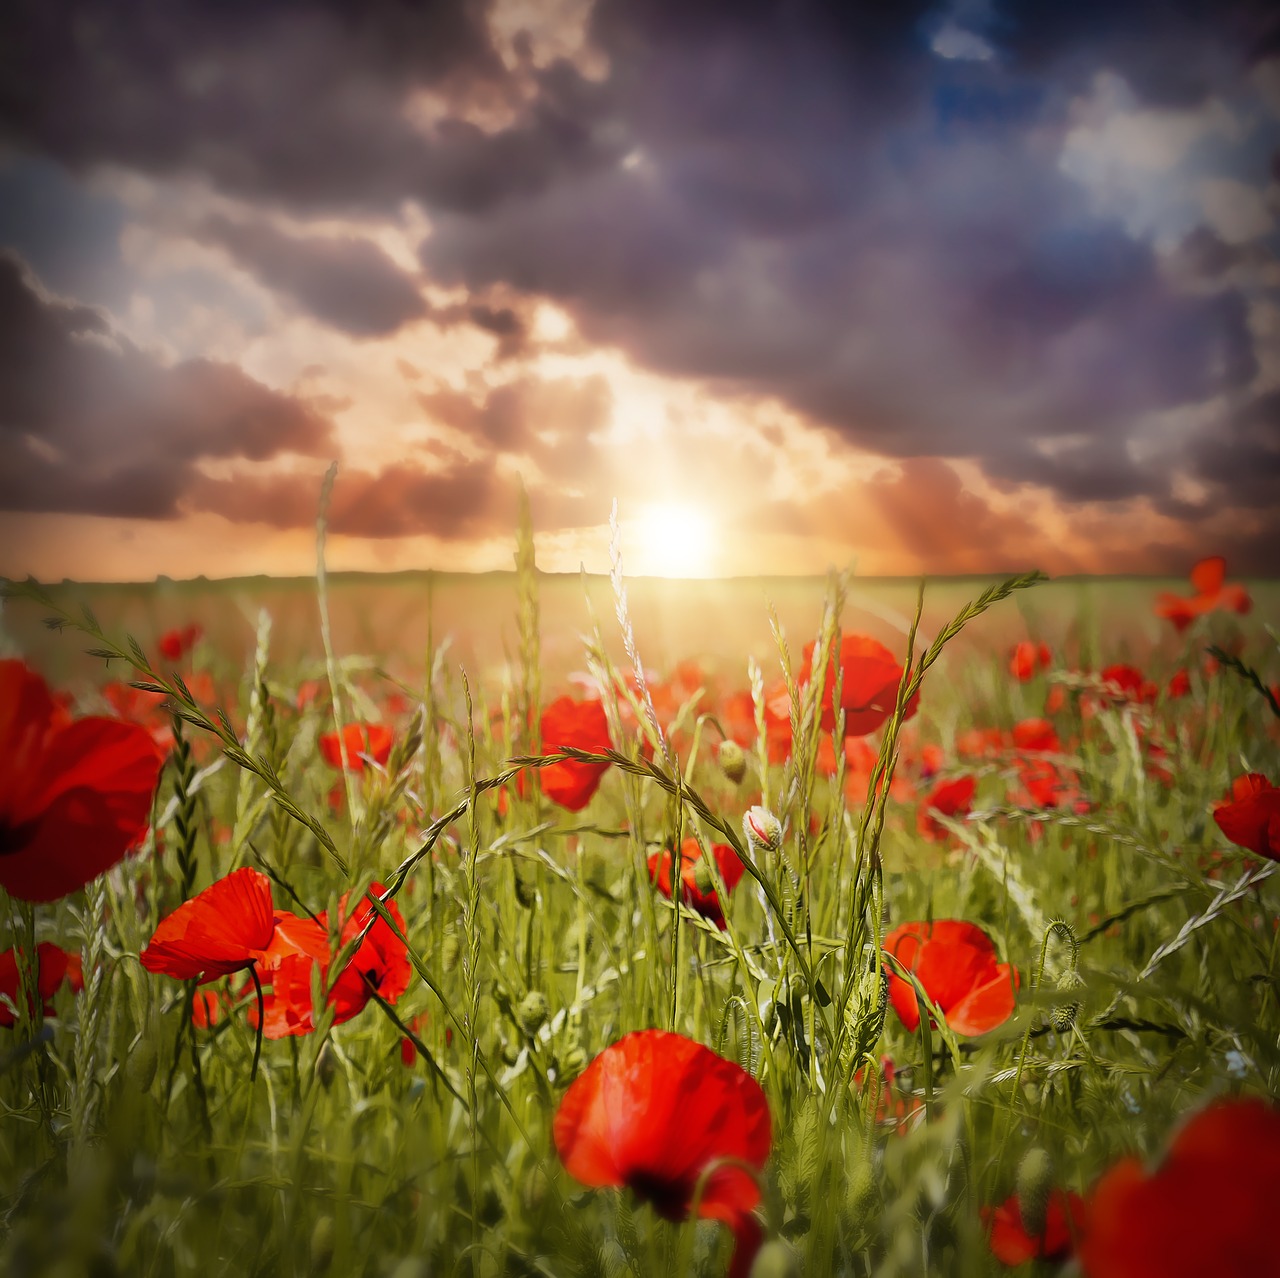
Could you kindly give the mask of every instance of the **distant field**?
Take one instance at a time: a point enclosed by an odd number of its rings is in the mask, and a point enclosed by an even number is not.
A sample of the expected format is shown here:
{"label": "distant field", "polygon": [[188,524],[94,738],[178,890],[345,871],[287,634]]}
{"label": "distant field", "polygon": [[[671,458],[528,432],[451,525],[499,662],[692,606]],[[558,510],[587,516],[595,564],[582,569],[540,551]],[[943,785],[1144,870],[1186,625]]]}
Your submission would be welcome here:
{"label": "distant field", "polygon": [[[344,655],[375,655],[398,678],[417,680],[432,627],[437,644],[449,636],[453,663],[486,680],[497,675],[515,649],[516,590],[514,573],[335,574],[328,582],[335,648]],[[632,579],[626,584],[637,638],[644,661],[660,671],[694,655],[729,677],[740,677],[750,654],[770,669],[776,653],[768,619],[772,604],[795,654],[814,637],[826,580],[817,576],[716,580]],[[170,627],[198,622],[217,660],[239,666],[251,655],[257,613],[265,607],[273,619],[273,660],[291,665],[321,658],[314,579],[246,579],[113,585],[65,583],[52,589],[56,599],[90,606],[109,631],[134,634],[145,646]],[[1151,609],[1160,591],[1188,592],[1182,579],[1134,578],[1066,578],[1042,584],[982,618],[962,635],[953,651],[997,648],[1031,634],[1083,665],[1094,653],[1139,655],[1173,638]],[[590,629],[588,598],[611,649],[619,642],[613,600],[607,577],[545,574],[540,578],[543,670],[555,682],[582,666],[580,635]],[[846,629],[862,631],[893,645],[914,607],[917,581],[906,579],[853,579],[844,621]],[[31,606],[12,602],[3,614],[3,631],[57,679],[93,676],[98,664],[82,655],[83,643],[49,634]],[[996,578],[963,577],[927,581],[923,628],[928,635]],[[1280,624],[1280,581],[1250,581],[1255,621]]]}

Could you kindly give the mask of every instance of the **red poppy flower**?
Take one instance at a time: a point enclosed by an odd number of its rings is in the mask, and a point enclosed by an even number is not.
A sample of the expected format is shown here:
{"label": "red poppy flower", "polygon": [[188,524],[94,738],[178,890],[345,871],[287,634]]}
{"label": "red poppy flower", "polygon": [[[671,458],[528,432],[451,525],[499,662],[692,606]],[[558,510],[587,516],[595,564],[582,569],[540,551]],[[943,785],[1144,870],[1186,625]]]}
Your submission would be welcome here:
{"label": "red poppy flower", "polygon": [[1280,1181],[1280,1113],[1260,1099],[1224,1099],[1199,1112],[1174,1138],[1163,1162],[1148,1176],[1137,1158],[1124,1158],[1103,1175],[1089,1197],[1086,1229],[1078,1253],[1087,1278],[1252,1278],[1277,1271],[1275,1227],[1275,1190]]}
{"label": "red poppy flower", "polygon": [[1179,633],[1184,632],[1198,616],[1220,609],[1227,609],[1242,615],[1251,611],[1252,600],[1243,586],[1225,583],[1226,563],[1222,556],[1213,556],[1200,561],[1191,569],[1190,578],[1197,594],[1189,598],[1165,592],[1158,596],[1155,605],[1156,614],[1170,621]]}
{"label": "red poppy flower", "polygon": [[[712,879],[702,861],[702,850],[697,840],[691,837],[683,841],[681,848],[682,901],[697,913],[712,922],[723,931],[726,927],[725,916]],[[744,872],[742,862],[729,844],[711,844],[711,851],[727,891],[732,892]],[[672,856],[669,849],[650,855],[648,862],[650,876],[662,893],[670,899],[672,894],[671,873]]]}
{"label": "red poppy flower", "polygon": [[927,743],[921,747],[919,755],[919,767],[921,779],[925,780],[930,779],[942,769],[946,761],[945,751],[938,743]]}
{"label": "red poppy flower", "polygon": [[1141,704],[1152,704],[1158,695],[1157,685],[1145,677],[1141,671],[1131,665],[1121,664],[1114,664],[1101,671],[1100,677],[1106,685],[1110,699],[1114,701],[1126,701]]}
{"label": "red poppy flower", "polygon": [[1005,747],[1005,740],[1001,731],[996,728],[980,729],[975,728],[966,730],[956,735],[956,753],[962,756],[973,758],[984,757],[1000,751]]}
{"label": "red poppy flower", "polygon": [[1189,671],[1185,668],[1178,668],[1171,677],[1167,686],[1166,694],[1171,699],[1183,697],[1190,694],[1191,688]]}
{"label": "red poppy flower", "polygon": [[322,755],[329,766],[341,770],[343,766],[343,746],[345,746],[347,769],[353,772],[364,772],[366,765],[366,756],[380,766],[385,765],[389,757],[393,739],[392,731],[384,725],[376,723],[349,723],[344,726],[340,739],[338,732],[323,733],[319,740]]}
{"label": "red poppy flower", "polygon": [[[275,940],[264,959],[261,973],[264,984],[271,984],[271,993],[264,1001],[263,1035],[271,1039],[310,1033],[314,1028],[312,974],[318,963],[325,978],[333,956],[329,949],[327,912],[320,913],[314,921],[277,911]],[[334,1008],[336,1025],[358,1016],[376,991],[389,1002],[395,1002],[409,986],[412,971],[406,948],[383,918],[379,916],[329,991],[328,1004]],[[349,894],[344,894],[338,906],[343,921],[339,949],[362,931],[375,911],[364,896],[348,916]],[[405,927],[404,918],[393,901],[386,907],[402,932]],[[373,883],[369,890],[380,895],[383,884]],[[250,1023],[256,1025],[256,1007],[250,1010]]]}
{"label": "red poppy flower", "polygon": [[197,1028],[209,1028],[221,1021],[226,1006],[224,997],[211,990],[197,991],[192,1002],[191,1023]]}
{"label": "red poppy flower", "polygon": [[[413,1067],[418,1060],[418,1051],[413,1039],[406,1036],[401,1038],[401,1056],[402,1064],[407,1068]],[[407,1025],[420,1038],[429,1021],[428,1014],[424,1011],[411,1018]]]}
{"label": "red poppy flower", "polygon": [[[53,997],[66,981],[77,994],[84,988],[80,955],[66,951],[49,942],[40,942],[36,948],[36,976],[37,990],[45,1016],[54,1014]],[[16,1009],[19,1005],[21,981],[16,949],[11,949],[0,954],[0,995],[9,1002],[0,1001],[0,1027],[12,1028],[16,1023],[16,1017],[9,1004]]]}
{"label": "red poppy flower", "polygon": [[1018,750],[1038,752],[1061,752],[1061,741],[1053,724],[1045,719],[1026,719],[1016,724],[1012,731],[1013,744]]}
{"label": "red poppy flower", "polygon": [[[970,1036],[983,1034],[1005,1022],[1014,1013],[1017,973],[1010,965],[998,963],[994,944],[982,929],[961,919],[903,923],[886,936],[883,947],[917,977],[930,999],[945,1015],[948,1026],[957,1034]],[[888,991],[895,1010],[908,1031],[915,1032],[920,1020],[919,1005],[913,985],[890,970]]]}
{"label": "red poppy flower", "polygon": [[1228,840],[1260,856],[1280,861],[1280,790],[1261,774],[1249,773],[1235,779],[1232,786],[1232,799],[1215,805],[1214,820]]}
{"label": "red poppy flower", "polygon": [[[875,731],[893,714],[903,670],[887,647],[870,637],[859,635],[843,635],[839,659],[842,680],[841,705],[845,713],[845,736],[863,736]],[[828,732],[835,728],[834,690],[835,676],[835,660],[826,662],[826,676],[823,693],[821,726]],[[814,644],[808,644],[797,682],[806,683],[811,675]],[[918,708],[919,696],[918,692],[906,706],[905,718],[914,715]]]}
{"label": "red poppy flower", "polygon": [[[553,700],[542,712],[540,727],[543,755],[551,755],[566,746],[596,753],[612,748],[604,706],[597,700],[578,701],[566,695]],[[585,807],[596,791],[609,764],[566,760],[543,766],[539,771],[539,779],[543,792],[554,802],[570,811],[578,811]]]}
{"label": "red poppy flower", "polygon": [[158,646],[162,656],[170,662],[176,662],[192,650],[203,634],[202,627],[197,624],[191,624],[184,627],[170,630],[161,635]]}
{"label": "red poppy flower", "polygon": [[767,1101],[757,1081],[738,1066],[685,1037],[654,1029],[629,1034],[604,1050],[568,1088],[552,1124],[555,1146],[568,1173],[589,1187],[626,1186],[669,1221],[687,1218],[701,1180],[698,1216],[723,1221],[734,1232],[736,1244],[728,1278],[746,1278],[761,1240],[761,1231],[751,1212],[761,1197],[756,1179],[733,1159],[762,1170],[771,1148],[771,1121]]}
{"label": "red poppy flower", "polygon": [[162,761],[161,753],[148,733],[139,726],[100,716],[72,721],[52,697],[43,679],[18,660],[0,661],[0,787],[0,884],[13,896],[29,901],[50,901],[70,894],[118,863],[145,832]]}
{"label": "red poppy flower", "polygon": [[1062,1259],[1071,1253],[1074,1241],[1083,1231],[1085,1216],[1084,1202],[1080,1195],[1070,1191],[1054,1190],[1049,1197],[1042,1230],[1036,1236],[1029,1233],[1024,1225],[1017,1195],[1011,1195],[999,1208],[982,1208],[981,1217],[990,1230],[989,1242],[993,1255],[1005,1265],[1016,1266],[1033,1259]]}
{"label": "red poppy flower", "polygon": [[138,956],[144,969],[183,980],[200,978],[201,984],[248,967],[263,957],[275,933],[270,880],[262,872],[244,866],[216,882],[180,906],[160,923],[147,947]]}
{"label": "red poppy flower", "polygon": [[1021,682],[1027,682],[1041,669],[1047,669],[1053,660],[1048,644],[1020,641],[1012,651],[1009,667],[1011,674]]}
{"label": "red poppy flower", "polygon": [[919,832],[930,840],[942,840],[948,837],[948,831],[936,819],[936,814],[951,818],[966,814],[970,811],[976,788],[976,780],[972,776],[964,775],[938,784],[921,800],[917,813],[917,827]]}

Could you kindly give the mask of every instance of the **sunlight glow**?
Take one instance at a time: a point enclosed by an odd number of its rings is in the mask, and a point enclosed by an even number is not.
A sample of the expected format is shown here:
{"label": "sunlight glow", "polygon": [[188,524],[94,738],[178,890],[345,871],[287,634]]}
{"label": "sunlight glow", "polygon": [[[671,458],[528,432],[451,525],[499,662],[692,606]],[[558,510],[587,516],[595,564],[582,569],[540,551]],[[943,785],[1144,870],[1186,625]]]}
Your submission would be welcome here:
{"label": "sunlight glow", "polygon": [[674,503],[648,505],[634,523],[626,570],[637,575],[672,577],[697,577],[711,575],[715,548],[715,538],[710,517],[695,507]]}

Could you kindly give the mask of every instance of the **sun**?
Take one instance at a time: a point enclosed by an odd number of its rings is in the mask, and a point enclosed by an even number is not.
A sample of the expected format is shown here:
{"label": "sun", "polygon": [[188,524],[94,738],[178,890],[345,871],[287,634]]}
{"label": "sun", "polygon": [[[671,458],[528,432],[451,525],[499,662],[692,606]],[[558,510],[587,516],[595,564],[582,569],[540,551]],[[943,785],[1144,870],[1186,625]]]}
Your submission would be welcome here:
{"label": "sun", "polygon": [[701,577],[711,575],[715,548],[715,538],[711,519],[697,507],[676,503],[660,503],[647,506],[635,521],[626,571],[635,575],[673,577]]}

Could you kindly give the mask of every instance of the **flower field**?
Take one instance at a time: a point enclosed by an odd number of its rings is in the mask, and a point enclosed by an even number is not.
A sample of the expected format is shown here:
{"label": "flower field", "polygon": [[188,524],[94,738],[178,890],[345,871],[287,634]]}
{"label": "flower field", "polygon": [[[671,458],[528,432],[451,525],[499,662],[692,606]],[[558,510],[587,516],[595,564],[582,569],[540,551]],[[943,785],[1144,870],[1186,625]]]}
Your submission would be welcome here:
{"label": "flower field", "polygon": [[1142,602],[1142,626],[1071,611],[1078,597],[1032,573],[976,589],[948,611],[856,607],[844,576],[788,599],[785,621],[762,601],[751,639],[707,610],[668,634],[655,661],[622,571],[570,622],[547,603],[573,587],[538,575],[527,518],[504,599],[507,643],[428,618],[424,636],[384,624],[361,651],[323,573],[307,589],[311,650],[280,642],[277,617],[262,609],[243,655],[221,639],[225,605],[145,630],[28,582],[7,588],[0,689],[0,1272],[13,1275],[556,1275],[893,1275],[1081,1272],[1091,1278],[1276,1273],[1271,1201],[1280,1176],[1280,789],[1280,659],[1274,585],[1232,582],[1221,559],[1196,564],[1188,583]]}

